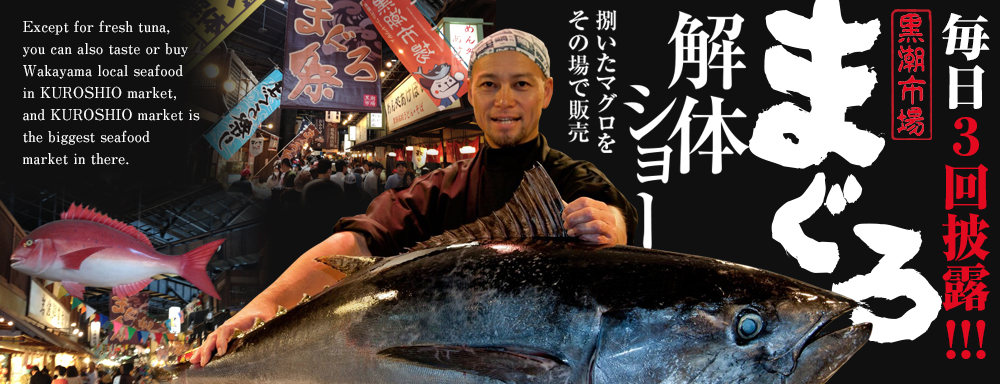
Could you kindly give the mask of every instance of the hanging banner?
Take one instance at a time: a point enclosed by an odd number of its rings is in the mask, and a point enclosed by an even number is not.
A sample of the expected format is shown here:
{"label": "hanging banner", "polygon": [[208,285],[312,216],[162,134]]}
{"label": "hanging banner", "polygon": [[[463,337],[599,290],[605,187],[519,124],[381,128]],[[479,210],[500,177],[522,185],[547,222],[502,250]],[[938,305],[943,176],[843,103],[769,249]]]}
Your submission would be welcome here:
{"label": "hanging banner", "polygon": [[338,111],[327,111],[325,114],[325,118],[328,123],[339,123],[341,119],[340,114],[342,113]]}
{"label": "hanging banner", "polygon": [[267,0],[244,0],[240,1],[226,0],[202,0],[187,2],[184,7],[184,18],[181,23],[181,32],[184,36],[187,50],[182,62],[186,73],[197,64],[257,9],[261,5]]}
{"label": "hanging banner", "polygon": [[263,146],[264,142],[263,138],[258,137],[256,138],[250,139],[250,152],[251,156],[257,156],[263,152]]}
{"label": "hanging banner", "polygon": [[368,19],[356,0],[312,0],[308,1],[291,1],[287,2],[286,45],[283,70],[287,80],[282,91],[283,105],[287,107],[317,110],[345,110],[375,112],[380,110],[381,81],[377,69],[381,61],[381,51],[378,34],[369,25]]}
{"label": "hanging banner", "polygon": [[302,150],[313,138],[319,135],[319,131],[314,125],[310,124],[291,141],[286,145],[281,154],[281,158],[293,159],[295,155],[300,154]]}
{"label": "hanging banner", "polygon": [[273,70],[259,82],[255,88],[244,96],[241,101],[220,120],[205,137],[213,148],[220,153],[223,158],[228,159],[234,154],[251,138],[258,127],[270,114],[279,108],[281,100],[282,75],[278,70]]}
{"label": "hanging banner", "polygon": [[410,1],[400,0],[392,0],[376,1],[366,0],[361,3],[381,35],[394,52],[404,52],[397,55],[405,67],[419,82],[421,86],[432,98],[438,110],[442,110],[455,102],[467,92],[467,69],[439,34],[432,29],[418,9]]}

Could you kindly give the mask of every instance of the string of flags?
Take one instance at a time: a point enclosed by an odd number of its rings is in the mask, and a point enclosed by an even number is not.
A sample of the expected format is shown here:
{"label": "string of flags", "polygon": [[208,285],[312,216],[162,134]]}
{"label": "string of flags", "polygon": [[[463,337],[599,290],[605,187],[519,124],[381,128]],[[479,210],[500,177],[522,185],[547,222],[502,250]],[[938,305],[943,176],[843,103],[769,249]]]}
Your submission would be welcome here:
{"label": "string of flags", "polygon": [[[170,341],[179,341],[186,342],[186,334],[161,333],[142,331],[117,321],[112,321],[106,316],[97,312],[92,307],[88,306],[80,299],[73,297],[71,300],[71,310],[86,315],[89,322],[99,321],[102,329],[110,330],[112,335],[116,335],[120,332],[127,332],[130,340],[137,332],[139,335],[140,343],[144,345],[149,343],[149,341],[154,340],[158,343],[162,343],[164,338]],[[61,298],[70,294],[60,284],[58,293]]]}

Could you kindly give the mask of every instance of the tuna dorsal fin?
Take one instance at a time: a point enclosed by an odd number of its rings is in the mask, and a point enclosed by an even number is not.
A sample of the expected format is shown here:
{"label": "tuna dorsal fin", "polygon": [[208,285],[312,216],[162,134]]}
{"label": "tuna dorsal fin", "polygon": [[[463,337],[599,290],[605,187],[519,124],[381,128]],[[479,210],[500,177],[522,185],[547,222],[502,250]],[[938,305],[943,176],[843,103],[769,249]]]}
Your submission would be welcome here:
{"label": "tuna dorsal fin", "polygon": [[569,377],[571,373],[568,365],[559,359],[540,351],[528,351],[512,350],[501,347],[473,347],[449,345],[420,345],[387,348],[377,353],[381,356],[429,367],[454,370],[487,377],[504,382],[511,383],[535,382],[546,377]]}
{"label": "tuna dorsal fin", "polygon": [[127,234],[137,239],[152,248],[152,244],[144,234],[132,226],[110,218],[105,215],[90,208],[73,203],[67,211],[61,214],[60,218],[63,220],[85,220],[103,224],[111,227]]}
{"label": "tuna dorsal fin", "polygon": [[500,209],[473,222],[443,233],[415,245],[411,251],[476,241],[499,240],[544,237],[566,237],[566,231],[563,227],[562,213],[564,205],[558,190],[545,170],[539,163],[526,172],[521,183],[511,199]]}
{"label": "tuna dorsal fin", "polygon": [[347,275],[350,275],[374,264],[382,258],[367,256],[330,255],[317,257],[315,260],[325,264]]}

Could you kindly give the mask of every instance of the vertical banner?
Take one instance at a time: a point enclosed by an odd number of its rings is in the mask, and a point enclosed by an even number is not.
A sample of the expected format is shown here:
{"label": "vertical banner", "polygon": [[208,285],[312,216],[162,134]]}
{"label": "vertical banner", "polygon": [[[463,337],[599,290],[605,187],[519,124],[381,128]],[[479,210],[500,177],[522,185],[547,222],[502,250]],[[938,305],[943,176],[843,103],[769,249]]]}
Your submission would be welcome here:
{"label": "vertical banner", "polygon": [[187,51],[183,59],[184,71],[186,73],[197,64],[261,5],[267,0],[243,0],[239,1],[225,0],[199,0],[197,1],[186,1],[184,17],[181,23],[181,32],[185,37]]}
{"label": "vertical banner", "polygon": [[235,153],[251,138],[258,127],[268,116],[280,106],[282,75],[277,70],[273,70],[262,80],[256,86],[253,91],[247,93],[238,104],[219,121],[205,137],[213,148],[220,153],[223,158],[228,159]]}
{"label": "vertical banner", "polygon": [[379,35],[371,27],[365,14],[356,0],[331,1],[327,0],[297,0],[288,2],[284,67],[286,81],[282,91],[283,105],[287,107],[317,110],[346,110],[370,112],[380,112],[381,84],[377,69],[381,60],[381,48],[377,44]]}
{"label": "vertical banner", "polygon": [[451,49],[438,33],[434,32],[423,16],[411,2],[403,0],[373,1],[366,0],[361,3],[381,35],[409,72],[419,80],[421,86],[433,99],[439,110],[443,109],[454,103],[467,92],[467,69],[453,53]]}

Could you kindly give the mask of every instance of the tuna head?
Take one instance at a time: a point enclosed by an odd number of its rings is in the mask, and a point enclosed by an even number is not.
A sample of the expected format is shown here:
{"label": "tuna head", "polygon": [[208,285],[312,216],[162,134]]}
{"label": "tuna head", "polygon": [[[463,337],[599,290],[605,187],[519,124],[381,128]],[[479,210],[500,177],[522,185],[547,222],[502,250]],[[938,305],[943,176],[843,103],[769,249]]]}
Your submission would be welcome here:
{"label": "tuna head", "polygon": [[823,330],[832,320],[856,307],[857,303],[846,297],[774,273],[716,260],[688,256],[687,266],[668,274],[671,280],[660,285],[659,292],[634,292],[640,298],[634,306],[609,310],[604,313],[591,376],[593,383],[643,382],[672,383],[824,383],[867,341],[871,331],[871,324],[861,324],[830,333]]}
{"label": "tuna head", "polygon": [[55,261],[58,254],[55,248],[55,242],[51,239],[43,238],[35,239],[28,235],[16,248],[11,256],[12,268],[28,275],[37,276],[48,270]]}

